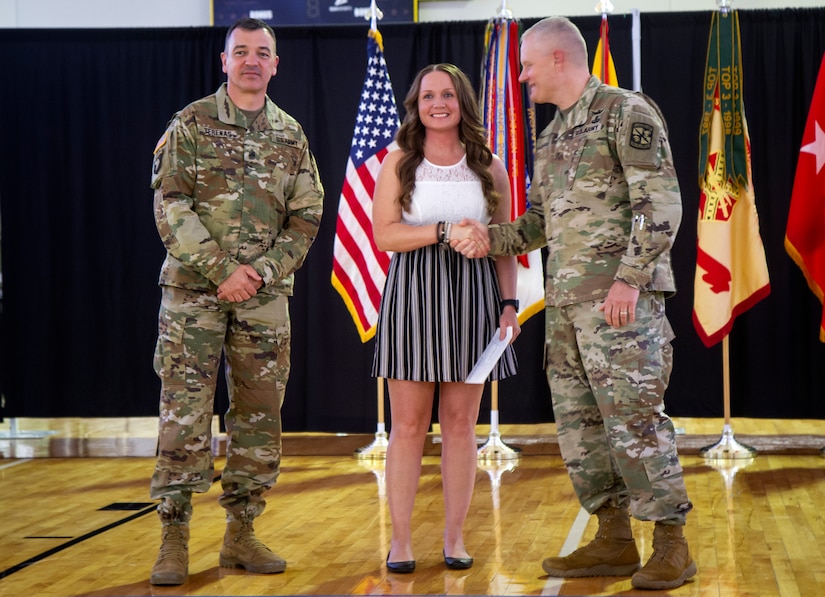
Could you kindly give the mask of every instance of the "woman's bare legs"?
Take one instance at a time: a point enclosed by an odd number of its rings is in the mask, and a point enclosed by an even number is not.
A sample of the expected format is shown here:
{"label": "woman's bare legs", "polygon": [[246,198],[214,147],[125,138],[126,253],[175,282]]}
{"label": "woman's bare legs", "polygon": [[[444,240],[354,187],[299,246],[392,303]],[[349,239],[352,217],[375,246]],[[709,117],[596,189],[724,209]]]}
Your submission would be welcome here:
{"label": "woman's bare legs", "polygon": [[439,403],[439,420],[442,436],[442,446],[441,467],[445,509],[444,554],[449,557],[462,558],[468,557],[463,538],[463,526],[470,507],[477,469],[477,448],[475,431],[483,388],[482,384],[442,383],[440,388]]}
{"label": "woman's bare legs", "polygon": [[388,379],[388,383],[391,411],[391,426],[386,459],[386,474],[387,494],[392,526],[392,538],[388,561],[395,562],[414,560],[411,536],[411,518],[420,476],[424,443],[431,422],[435,383]]}

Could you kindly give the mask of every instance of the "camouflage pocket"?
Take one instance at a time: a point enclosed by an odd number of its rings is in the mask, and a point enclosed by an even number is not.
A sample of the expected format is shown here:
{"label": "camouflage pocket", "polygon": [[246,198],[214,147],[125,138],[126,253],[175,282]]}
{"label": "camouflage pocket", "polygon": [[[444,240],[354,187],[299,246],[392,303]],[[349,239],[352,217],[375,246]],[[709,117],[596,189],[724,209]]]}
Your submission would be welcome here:
{"label": "camouflage pocket", "polygon": [[160,378],[167,382],[185,383],[185,351],[183,342],[187,316],[183,313],[175,313],[162,308],[159,315],[159,331],[154,356],[154,370]]}
{"label": "camouflage pocket", "polygon": [[644,465],[648,479],[652,487],[669,483],[668,479],[681,477],[683,472],[679,459],[668,453],[652,458],[648,458],[644,460]]}
{"label": "camouflage pocket", "polygon": [[650,341],[644,336],[637,332],[645,329],[636,322],[635,324],[628,324],[618,332],[615,333],[615,338],[606,348],[606,356],[611,367],[625,369],[638,369],[648,360]]}

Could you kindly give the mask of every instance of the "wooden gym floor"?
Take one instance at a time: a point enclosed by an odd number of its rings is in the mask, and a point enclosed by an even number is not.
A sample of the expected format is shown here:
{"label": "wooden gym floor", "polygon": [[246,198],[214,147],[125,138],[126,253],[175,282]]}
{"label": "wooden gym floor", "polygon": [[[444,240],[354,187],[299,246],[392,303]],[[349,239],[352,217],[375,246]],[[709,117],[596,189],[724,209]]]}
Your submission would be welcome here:
{"label": "wooden gym floor", "polygon": [[[480,595],[541,595],[808,596],[825,595],[825,460],[820,451],[825,445],[825,421],[733,419],[735,439],[758,450],[753,458],[708,460],[698,451],[721,438],[723,420],[676,419],[685,478],[694,507],[685,530],[699,573],[691,582],[670,591],[633,591],[628,578],[551,579],[540,568],[542,558],[569,552],[592,538],[596,522],[581,512],[559,457],[553,424],[500,427],[504,445],[522,449],[516,458],[480,464],[465,539],[476,565],[468,571],[447,571],[441,559],[442,508],[437,427],[428,442],[414,517],[414,543],[418,566],[413,575],[390,574],[384,566],[391,531],[383,483],[383,460],[358,458],[353,451],[371,444],[373,435],[285,434],[281,479],[268,496],[268,507],[256,524],[257,535],[289,562],[285,574],[267,576],[220,568],[217,563],[224,525],[217,479],[223,464],[221,441],[216,440],[216,488],[194,498],[195,515],[191,525],[190,579],[180,587],[152,587],[147,579],[159,545],[159,524],[147,489],[154,462],[156,419],[21,419],[0,423],[0,515],[3,529],[0,556],[0,596],[25,597],[184,595]],[[632,523],[643,561],[651,554],[652,524]],[[480,442],[488,441],[489,427],[478,426]]]}

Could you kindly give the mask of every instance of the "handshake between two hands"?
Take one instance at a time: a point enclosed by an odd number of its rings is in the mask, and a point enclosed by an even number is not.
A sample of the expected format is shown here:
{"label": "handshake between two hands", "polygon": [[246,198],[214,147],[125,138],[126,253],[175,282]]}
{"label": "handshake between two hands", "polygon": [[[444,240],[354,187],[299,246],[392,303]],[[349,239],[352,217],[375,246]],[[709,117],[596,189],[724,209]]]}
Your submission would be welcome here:
{"label": "handshake between two hands", "polygon": [[481,258],[487,256],[490,248],[490,244],[487,226],[478,221],[471,219],[465,219],[458,223],[451,225],[449,245],[456,251],[469,258]]}

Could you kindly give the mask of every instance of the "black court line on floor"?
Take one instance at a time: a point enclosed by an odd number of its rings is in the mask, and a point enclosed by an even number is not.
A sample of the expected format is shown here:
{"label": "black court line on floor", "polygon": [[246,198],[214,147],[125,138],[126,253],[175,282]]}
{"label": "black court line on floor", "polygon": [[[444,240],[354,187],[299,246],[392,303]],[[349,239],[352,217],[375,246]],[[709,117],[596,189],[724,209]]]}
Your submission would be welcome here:
{"label": "black court line on floor", "polygon": [[0,572],[0,580],[33,564],[40,562],[48,557],[91,538],[95,537],[111,529],[122,525],[156,510],[156,506],[152,505],[144,510],[120,520],[85,534],[64,543]]}
{"label": "black court line on floor", "polygon": [[[62,544],[30,558],[20,563],[0,572],[0,581],[9,576],[64,550],[97,536],[107,531],[132,521],[153,512],[157,511],[157,505],[153,503],[139,511],[123,519],[114,522],[68,541]],[[113,506],[128,504],[133,505],[139,504],[144,506],[145,503],[132,502],[130,503],[116,503],[98,509],[101,510],[128,510],[135,509],[130,507],[126,508],[114,507]],[[217,475],[213,480],[212,485],[221,480],[221,475]],[[61,537],[45,537],[53,539]]]}
{"label": "black court line on floor", "polygon": [[152,503],[140,502],[116,502],[98,509],[101,511],[137,511],[152,505]]}

